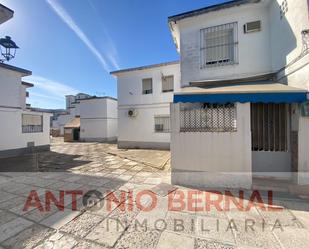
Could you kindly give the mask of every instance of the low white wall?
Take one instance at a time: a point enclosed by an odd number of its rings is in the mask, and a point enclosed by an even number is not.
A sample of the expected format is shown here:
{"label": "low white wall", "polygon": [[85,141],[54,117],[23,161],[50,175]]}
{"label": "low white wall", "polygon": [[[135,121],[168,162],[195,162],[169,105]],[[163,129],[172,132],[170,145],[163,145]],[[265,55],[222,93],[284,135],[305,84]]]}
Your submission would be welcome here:
{"label": "low white wall", "polygon": [[226,132],[222,133],[210,132],[180,132],[179,104],[172,104],[171,109],[172,119],[171,150],[172,180],[174,184],[180,184],[204,187],[251,187],[252,179],[251,168],[252,170],[251,143],[250,118],[250,103],[241,104],[237,102],[237,132]]}
{"label": "low white wall", "polygon": [[[0,118],[1,122],[0,137],[1,137],[0,142],[0,151],[7,150],[15,149],[26,148],[28,142],[34,142],[34,146],[50,145],[50,114],[46,113],[28,112],[16,109],[0,108]],[[22,113],[43,115],[43,132],[39,133],[22,133]]]}
{"label": "low white wall", "polygon": [[[133,148],[135,143],[136,147],[152,147],[152,145],[158,144],[158,146],[162,145],[162,147],[169,146],[170,140],[170,133],[159,133],[155,132],[154,121],[154,117],[157,115],[170,115],[170,108],[169,104],[162,104],[157,105],[153,104],[154,105],[149,105],[135,106],[130,108],[130,106],[123,107],[119,107],[118,114],[118,142],[129,145]],[[134,108],[137,112],[137,117],[129,117],[127,111]]]}

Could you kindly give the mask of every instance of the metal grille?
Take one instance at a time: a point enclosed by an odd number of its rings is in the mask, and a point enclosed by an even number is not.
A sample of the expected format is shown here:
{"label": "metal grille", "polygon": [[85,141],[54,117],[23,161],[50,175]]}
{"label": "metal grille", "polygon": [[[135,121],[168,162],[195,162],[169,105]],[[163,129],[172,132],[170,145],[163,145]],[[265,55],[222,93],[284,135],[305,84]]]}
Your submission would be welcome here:
{"label": "metal grille", "polygon": [[233,104],[219,104],[197,103],[180,103],[180,132],[233,132],[237,131],[236,116],[236,106]]}
{"label": "metal grille", "polygon": [[22,133],[34,133],[43,132],[43,116],[41,115],[23,114],[22,115]]}
{"label": "metal grille", "polygon": [[166,115],[168,116],[156,116],[154,117],[155,125],[155,132],[170,132],[170,116]]}
{"label": "metal grille", "polygon": [[284,104],[264,104],[260,103],[258,104],[251,104],[251,123],[252,145],[252,151],[288,151],[287,124],[287,106]]}
{"label": "metal grille", "polygon": [[309,29],[305,30],[303,30],[302,33],[302,38],[303,44],[302,53],[304,54],[308,52],[309,50]]}
{"label": "metal grille", "polygon": [[212,27],[206,28],[201,30],[201,68],[208,67],[227,65],[238,63],[238,39],[237,22],[231,23]]}

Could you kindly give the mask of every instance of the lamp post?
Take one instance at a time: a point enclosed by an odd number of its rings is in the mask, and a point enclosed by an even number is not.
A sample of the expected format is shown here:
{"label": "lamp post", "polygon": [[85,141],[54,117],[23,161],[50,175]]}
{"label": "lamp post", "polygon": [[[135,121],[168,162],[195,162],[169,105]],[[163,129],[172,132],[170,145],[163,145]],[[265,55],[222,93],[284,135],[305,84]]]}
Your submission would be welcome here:
{"label": "lamp post", "polygon": [[[16,53],[16,49],[18,49],[19,48],[13,40],[12,41],[10,36],[5,36],[5,38],[1,38],[0,40],[1,52],[2,56],[4,57],[6,61],[8,61],[14,58]],[[2,62],[5,60],[1,60]]]}

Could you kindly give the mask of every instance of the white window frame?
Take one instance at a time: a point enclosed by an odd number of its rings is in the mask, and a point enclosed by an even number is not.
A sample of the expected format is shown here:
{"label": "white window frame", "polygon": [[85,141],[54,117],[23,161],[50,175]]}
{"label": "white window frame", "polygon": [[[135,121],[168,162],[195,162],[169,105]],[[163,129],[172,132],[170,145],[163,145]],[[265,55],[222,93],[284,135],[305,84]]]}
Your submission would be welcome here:
{"label": "white window frame", "polygon": [[[151,78],[146,78],[142,79],[142,93],[143,95],[152,94],[153,92],[153,79]],[[151,89],[145,89],[144,83],[145,84],[149,82],[145,82],[150,80],[151,82]]]}

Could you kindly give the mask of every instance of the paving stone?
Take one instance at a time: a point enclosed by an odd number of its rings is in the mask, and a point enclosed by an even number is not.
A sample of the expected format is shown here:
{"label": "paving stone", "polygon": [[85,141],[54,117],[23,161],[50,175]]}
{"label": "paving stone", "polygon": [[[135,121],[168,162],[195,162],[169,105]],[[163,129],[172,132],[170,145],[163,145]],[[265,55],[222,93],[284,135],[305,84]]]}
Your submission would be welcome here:
{"label": "paving stone", "polygon": [[92,243],[85,241],[81,241],[83,242],[79,242],[74,248],[75,249],[108,249],[108,247],[107,247],[93,243]]}
{"label": "paving stone", "polygon": [[22,218],[17,218],[13,220],[0,226],[0,242],[2,242],[11,237],[16,235],[16,234],[20,232],[26,228],[32,225],[33,223],[29,221]]}
{"label": "paving stone", "polygon": [[157,246],[156,249],[175,249],[173,248],[182,249],[190,249],[190,248],[194,249],[194,238],[186,236],[184,236],[180,234],[173,233],[166,231],[164,232],[163,232],[161,236]]}
{"label": "paving stone", "polygon": [[132,176],[134,177],[130,179],[129,182],[136,183],[142,183],[147,179],[144,177]]}
{"label": "paving stone", "polygon": [[151,189],[152,192],[160,196],[166,196],[170,193],[176,190],[178,188],[176,187],[175,186],[163,183],[161,183],[157,185]]}
{"label": "paving stone", "polygon": [[53,204],[50,211],[40,211],[39,209],[35,209],[30,211],[23,215],[26,218],[36,222],[39,222],[48,217],[54,214],[60,210],[55,206]]}
{"label": "paving stone", "polygon": [[6,223],[15,219],[16,218],[18,217],[14,214],[4,211],[0,210],[0,226]]}
{"label": "paving stone", "polygon": [[159,178],[147,178],[144,183],[147,184],[156,185],[161,183],[161,179]]}
{"label": "paving stone", "polygon": [[48,237],[54,233],[55,231],[51,229],[38,225],[32,225],[24,230],[16,236],[12,237],[4,242],[3,241],[3,245],[12,249],[17,249],[21,248],[26,249],[30,249],[37,245],[47,237]]}
{"label": "paving stone", "polygon": [[[159,200],[158,198],[156,205],[152,210],[148,211],[141,210],[137,216],[136,221],[140,223],[140,224],[145,223],[148,228],[153,229],[162,229],[167,226],[167,225],[165,221],[168,209],[168,199],[166,198],[160,198]],[[148,207],[152,204],[151,203],[147,203],[147,207]]]}
{"label": "paving stone", "polygon": [[[195,239],[195,244],[194,249],[236,249],[236,246],[234,245],[223,243],[217,241],[201,239]],[[247,249],[249,249],[248,247]],[[252,247],[251,249],[253,249]]]}
{"label": "paving stone", "polygon": [[308,230],[304,229],[296,229],[292,227],[284,227],[284,230],[282,231],[278,229],[274,230],[274,233],[284,247],[284,248],[289,249],[308,249],[309,242],[309,238],[308,234],[309,234]]}
{"label": "paving stone", "polygon": [[1,191],[0,192],[0,203],[7,201],[14,198],[18,197],[18,196],[7,192]]}
{"label": "paving stone", "polygon": [[79,216],[75,218],[61,228],[61,231],[75,235],[83,238],[85,236],[91,231],[91,229],[103,220],[103,218],[99,216],[90,214],[88,213],[84,213]]}
{"label": "paving stone", "polygon": [[115,170],[111,173],[116,174],[122,174],[127,171],[124,169],[117,169]]}
{"label": "paving stone", "polygon": [[59,229],[66,224],[72,220],[81,213],[77,211],[73,211],[66,209],[63,211],[58,211],[54,214],[50,216],[45,219],[44,219],[39,223],[41,224],[54,229]]}
{"label": "paving stone", "polygon": [[250,219],[254,220],[256,222],[262,222],[263,218],[260,213],[259,213],[255,207],[253,207],[248,211],[241,211],[237,209],[231,209],[225,212],[216,212],[219,213],[224,213],[229,217],[227,218],[237,220],[244,221]]}
{"label": "paving stone", "polygon": [[[258,223],[254,224],[253,229],[252,229],[245,225],[245,222],[235,221],[235,222],[237,229],[233,229],[236,239],[236,244],[241,248],[273,248],[271,249],[281,248],[280,244],[274,235],[272,231],[272,227]],[[278,227],[276,230],[280,230]]]}
{"label": "paving stone", "polygon": [[0,208],[3,209],[10,210],[15,207],[18,206],[19,206],[25,203],[26,199],[25,197],[15,197],[17,198],[10,199],[6,201],[0,203]]}
{"label": "paving stone", "polygon": [[275,211],[265,211],[258,209],[264,219],[268,224],[273,225],[277,222],[279,221],[283,226],[290,226],[299,227],[303,227],[302,223],[288,210],[286,209]]}
{"label": "paving stone", "polygon": [[124,181],[126,181],[130,180],[133,176],[131,175],[124,174],[117,176],[116,179]]}
{"label": "paving stone", "polygon": [[45,241],[41,244],[35,247],[34,249],[71,249],[79,242],[74,238],[72,237],[67,235],[63,235],[58,239],[50,239]]}
{"label": "paving stone", "polygon": [[145,230],[137,228],[133,226],[129,228],[117,242],[115,249],[152,249],[156,248],[157,243],[158,243],[161,232],[157,230],[147,229]]}
{"label": "paving stone", "polygon": [[86,239],[111,247],[113,247],[117,241],[124,232],[126,228],[125,224],[122,223],[114,219],[110,219],[108,218],[104,220],[89,233],[86,237]]}

